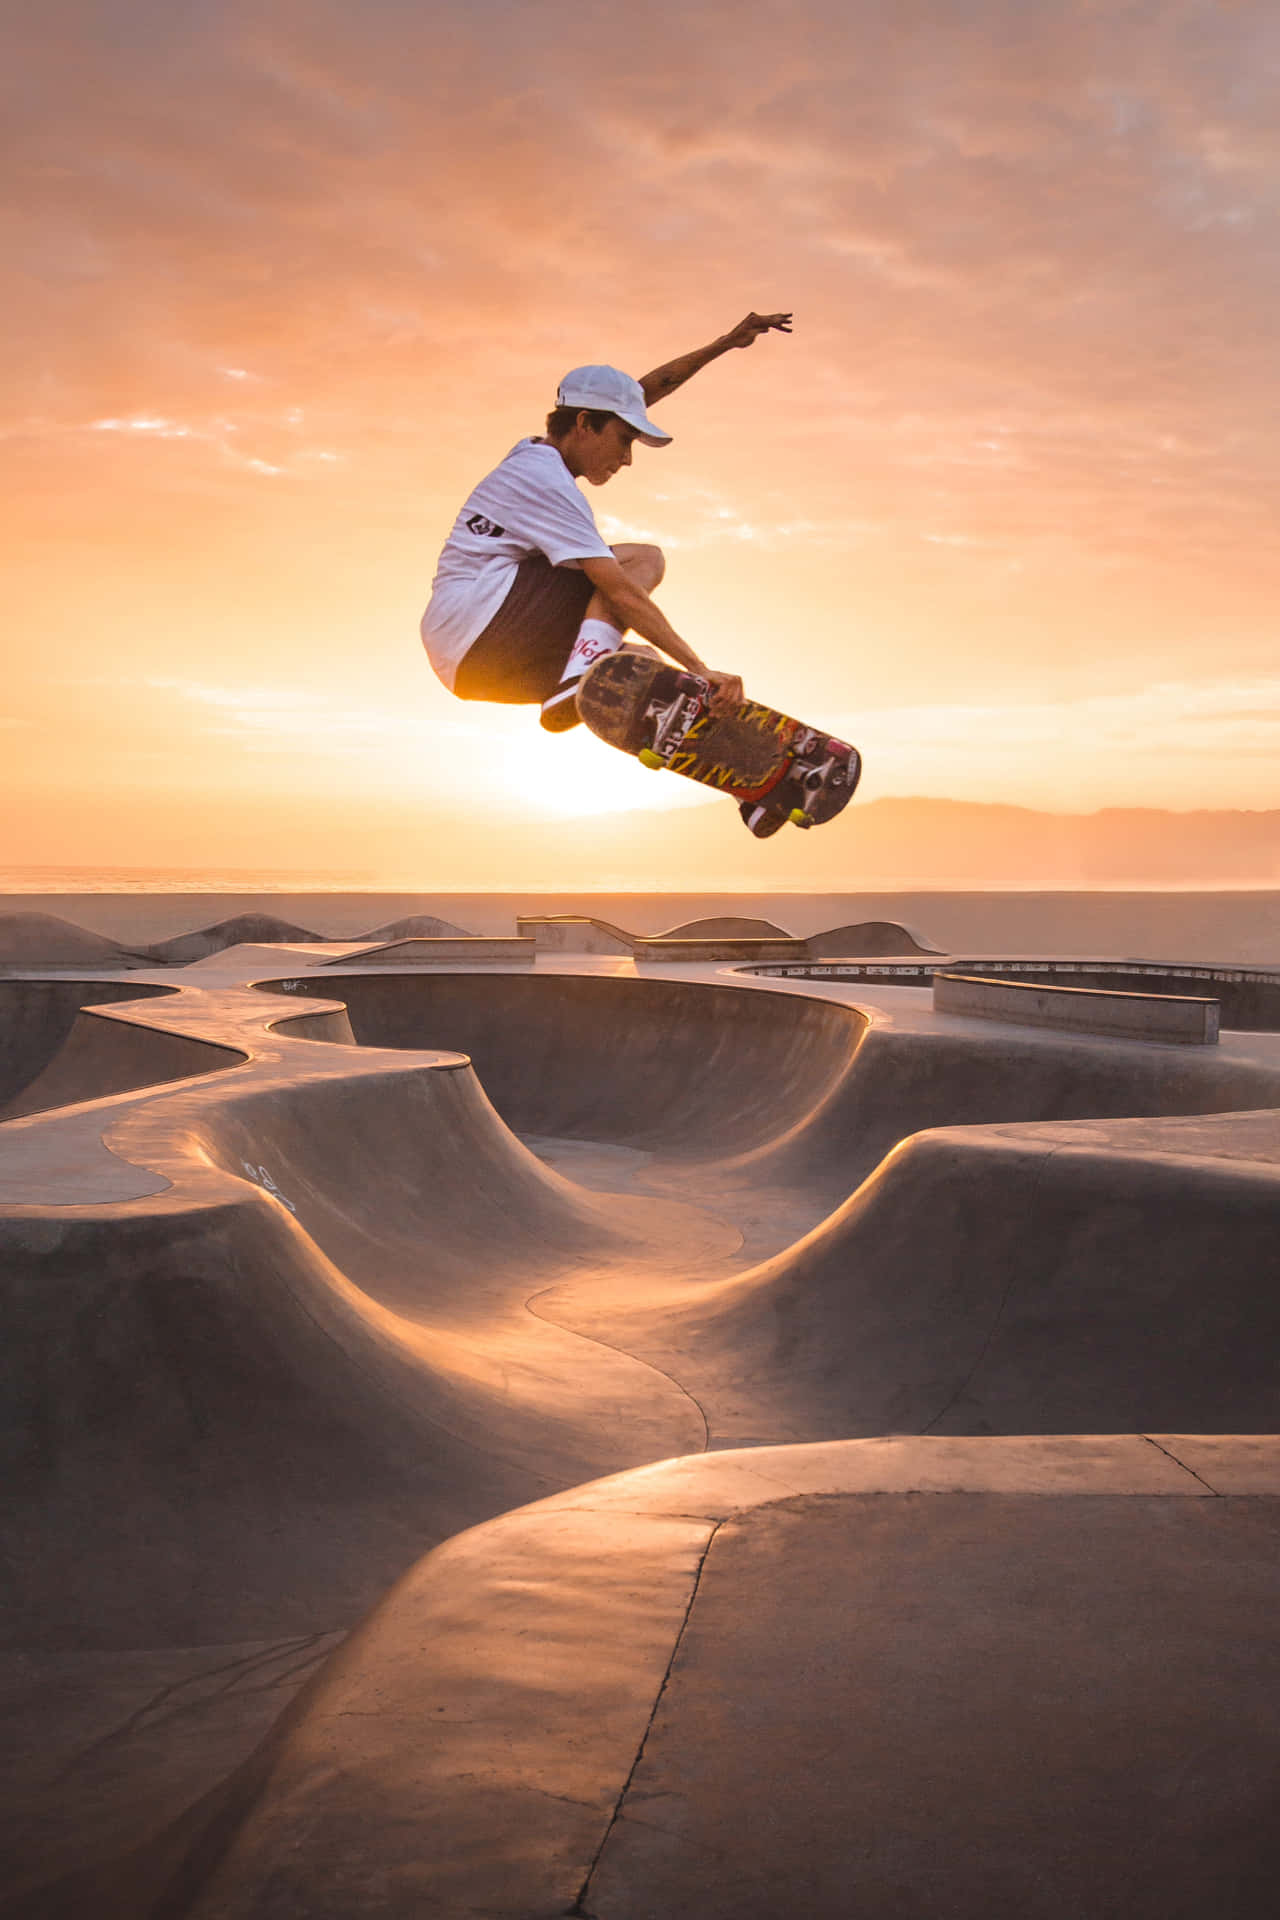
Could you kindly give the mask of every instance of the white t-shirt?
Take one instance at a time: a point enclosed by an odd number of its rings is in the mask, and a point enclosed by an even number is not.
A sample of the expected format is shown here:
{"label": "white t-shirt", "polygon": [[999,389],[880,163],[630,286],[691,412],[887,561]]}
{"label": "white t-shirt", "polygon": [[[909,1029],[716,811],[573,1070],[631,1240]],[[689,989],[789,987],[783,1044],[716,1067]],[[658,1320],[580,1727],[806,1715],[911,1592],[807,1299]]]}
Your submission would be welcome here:
{"label": "white t-shirt", "polygon": [[553,565],[576,566],[583,558],[611,556],[612,550],[598,532],[593,514],[558,451],[548,442],[525,438],[476,487],[463,506],[442,551],[421,626],[422,640],[437,676],[452,690],[458,664],[506,599],[521,561],[541,551]]}

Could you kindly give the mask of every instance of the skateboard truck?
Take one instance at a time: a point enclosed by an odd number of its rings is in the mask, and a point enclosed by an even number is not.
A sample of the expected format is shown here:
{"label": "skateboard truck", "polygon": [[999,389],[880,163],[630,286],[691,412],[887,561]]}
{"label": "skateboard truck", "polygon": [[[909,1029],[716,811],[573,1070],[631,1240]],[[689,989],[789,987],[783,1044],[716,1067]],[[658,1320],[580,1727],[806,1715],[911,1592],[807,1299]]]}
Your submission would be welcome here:
{"label": "skateboard truck", "polygon": [[831,787],[842,784],[848,778],[851,789],[856,786],[861,764],[857,751],[841,741],[830,739],[826,742],[826,757],[821,760],[796,760],[791,767],[790,778],[805,793],[802,805],[791,810],[788,817],[793,824],[802,827],[809,827],[816,823],[810,815],[820,795]]}
{"label": "skateboard truck", "polygon": [[690,728],[703,711],[710,690],[707,682],[696,676],[685,674],[678,683],[676,697],[665,705],[653,702],[646,711],[645,719],[655,719],[652,745],[641,748],[636,757],[646,767],[656,770],[665,768],[670,758],[681,745]]}

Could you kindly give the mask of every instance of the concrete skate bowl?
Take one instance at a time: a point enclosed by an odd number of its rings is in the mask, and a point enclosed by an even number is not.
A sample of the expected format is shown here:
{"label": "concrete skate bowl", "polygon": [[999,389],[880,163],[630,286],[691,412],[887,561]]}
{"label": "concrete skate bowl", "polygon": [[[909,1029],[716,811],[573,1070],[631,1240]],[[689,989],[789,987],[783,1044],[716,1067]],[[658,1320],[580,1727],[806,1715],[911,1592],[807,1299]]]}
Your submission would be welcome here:
{"label": "concrete skate bowl", "polygon": [[575,1137],[705,1159],[771,1142],[804,1122],[846,1078],[865,1028],[865,1017],[854,1010],[796,996],[743,994],[732,987],[627,978],[383,974],[326,976],[322,990],[344,1002],[357,1043],[378,1048],[451,1048],[466,1054],[504,1122],[520,1135]]}
{"label": "concrete skate bowl", "polygon": [[[1272,1067],[1207,1050],[1192,1056],[1166,1049],[1006,1032],[997,1043],[975,1034],[900,1032],[844,1005],[782,993],[743,992],[739,987],[656,978],[385,973],[325,977],[321,990],[342,1000],[356,1042],[370,1048],[452,1047],[466,1054],[504,1122],[521,1137],[595,1140],[651,1152],[670,1179],[692,1158],[698,1183],[709,1177],[708,1162],[746,1182],[766,1172],[842,1202],[901,1142],[930,1128],[1025,1122],[1151,1119],[1182,1114],[1223,1115],[1280,1104],[1280,1081]],[[281,982],[263,981],[263,992],[281,992]]]}
{"label": "concrete skate bowl", "polygon": [[[736,1473],[770,1501],[844,1496],[825,1441],[889,1431],[932,1437],[870,1446],[861,1491],[903,1498],[906,1529],[919,1532],[921,1495],[992,1493],[987,1436],[1156,1430],[1115,1471],[1082,1439],[1052,1491],[1123,1497],[1133,1518],[1167,1538],[1165,1517],[1138,1499],[1232,1487],[1175,1435],[1274,1430],[1279,1076],[1251,1058],[1049,1037],[912,1031],[813,996],[680,980],[389,974],[295,980],[286,1005],[244,992],[189,992],[189,1037],[247,1051],[246,1067],[123,1099],[109,1126],[113,1152],[165,1175],[167,1191],[125,1205],[27,1209],[0,1221],[7,1289],[13,1644],[49,1655],[43,1703],[87,1692],[75,1657],[133,1662],[135,1692],[60,1758],[65,1792],[87,1783],[83,1832],[50,1845],[11,1911],[28,1915],[501,1914],[776,1913],[780,1886],[738,1882],[713,1848],[719,1904],[682,1852],[626,1870],[645,1812],[627,1788],[641,1746],[660,1754],[657,1699],[718,1580],[709,1535],[743,1498],[645,1464],[751,1442]],[[247,1761],[246,1718],[257,1673],[265,1734],[276,1671],[304,1672],[383,1593],[386,1601]],[[811,1913],[846,1913],[845,1895],[804,1881],[803,1824],[788,1814],[770,1845]],[[721,1748],[772,1744],[738,1675]],[[965,1891],[963,1850],[942,1863],[964,1920],[1003,1910]],[[802,1687],[792,1698],[838,1774],[843,1749]],[[980,1717],[989,1647],[953,1682],[972,1719]],[[125,1751],[135,1756],[124,1800],[102,1771]],[[896,1445],[922,1447],[895,1482],[882,1463]],[[902,1912],[889,1891],[863,1903],[878,1919]]]}
{"label": "concrete skate bowl", "polygon": [[128,1206],[74,1208],[53,1234],[22,1214],[1,1223],[9,1300],[5,1398],[10,1492],[27,1506],[6,1626],[25,1645],[237,1642],[324,1630],[369,1606],[427,1539],[599,1472],[705,1444],[705,1425],[679,1387],[623,1355],[600,1351],[583,1378],[583,1341],[528,1311],[526,1301],[570,1272],[600,1269],[621,1277],[652,1263],[661,1235],[678,1236],[696,1261],[733,1249],[734,1237],[674,1203],[655,1224],[653,1203],[581,1192],[544,1167],[503,1129],[462,1060],[362,1061],[357,1072],[332,1071],[334,1048],[294,1043],[325,1056],[312,1082],[192,1086],[123,1113],[109,1131],[114,1153],[163,1170],[169,1189]]}
{"label": "concrete skate bowl", "polygon": [[245,1056],[145,1022],[145,1018],[119,1017],[103,1011],[110,1003],[171,996],[172,988],[114,982],[0,979],[0,1122],[218,1070]]}
{"label": "concrete skate bowl", "polygon": [[643,1153],[629,1187],[687,1199],[748,1230],[746,1271],[718,1280],[671,1271],[625,1297],[598,1276],[556,1289],[541,1309],[589,1336],[623,1346],[682,1382],[705,1410],[713,1443],[908,1432],[1032,1433],[1128,1430],[1191,1421],[1197,1430],[1268,1432],[1280,1425],[1280,1365],[1269,1340],[1280,1310],[1276,1288],[1280,1076],[1274,1068],[1216,1053],[1004,1034],[996,1047],[980,1035],[894,1032],[825,1001],[697,984],[566,977],[379,976],[335,979],[358,1041],[382,1047],[454,1044],[467,1055],[504,1122],[536,1147],[575,1137]]}

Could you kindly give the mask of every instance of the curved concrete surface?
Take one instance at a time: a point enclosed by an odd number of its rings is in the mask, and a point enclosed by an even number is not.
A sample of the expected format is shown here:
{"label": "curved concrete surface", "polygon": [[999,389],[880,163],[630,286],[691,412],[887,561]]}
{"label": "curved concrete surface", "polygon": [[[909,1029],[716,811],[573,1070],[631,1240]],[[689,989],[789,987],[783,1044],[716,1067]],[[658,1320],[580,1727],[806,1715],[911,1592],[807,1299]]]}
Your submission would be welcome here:
{"label": "curved concrete surface", "polygon": [[0,915],[0,975],[36,968],[81,969],[119,969],[148,965],[149,955],[145,949],[135,949],[56,915],[25,912]]}
{"label": "curved concrete surface", "polygon": [[854,923],[799,938],[769,920],[739,916],[696,918],[657,935],[631,933],[608,921],[574,915],[522,916],[517,920],[518,931],[536,939],[539,949],[550,952],[645,954],[654,959],[802,959],[838,955],[936,954],[939,950],[921,940],[897,922],[877,920]]}
{"label": "curved concrete surface", "polygon": [[[412,1568],[239,1772],[167,1833],[91,1883],[98,1911],[244,1920],[265,1913],[511,1916],[772,1920],[778,1913],[1037,1917],[1206,1915],[1266,1911],[1280,1854],[1272,1797],[1280,1744],[1273,1704],[1280,1665],[1272,1586],[1280,1529],[1280,1445],[1122,1439],[864,1442],[678,1460],[587,1486],[458,1536]],[[71,1881],[43,1913],[73,1914],[87,1883]]]}
{"label": "curved concrete surface", "polygon": [[[928,1873],[953,1863],[956,1915],[1072,1910],[1014,1903],[1044,1881],[1032,1791],[1003,1828],[1003,1877],[982,1879],[954,1821],[922,1867],[923,1828],[907,1824],[863,1880],[813,1822],[837,1778],[871,1790],[807,1687],[837,1656],[744,1689],[733,1665],[778,1650],[823,1647],[823,1592],[852,1593],[870,1485],[879,1487],[874,1556],[916,1580],[922,1629],[898,1644],[892,1583],[859,1587],[858,1636],[893,1642],[904,1673],[931,1674],[945,1623],[925,1598],[963,1576],[970,1627],[991,1604],[997,1565],[1113,1567],[1080,1616],[1113,1622],[1146,1577],[1112,1543],[1150,1537],[1161,1568],[1225,1566],[1225,1546],[1148,1498],[1177,1491],[1188,1510],[1274,1490],[1269,1443],[1213,1438],[1280,1427],[1275,1295],[1280,1221],[1280,1041],[1228,1035],[1210,1059],[1181,1049],[1024,1032],[932,1014],[926,992],[747,980],[691,966],[640,979],[626,957],[540,963],[520,975],[340,973],[333,947],[236,949],[185,970],[178,993],[111,1016],[123,1026],[218,1054],[223,1068],[165,1087],[116,1092],[0,1126],[0,1196],[32,1179],[39,1203],[0,1206],[5,1313],[5,1563],[11,1765],[5,1783],[13,1914],[546,1913],[756,1913],[777,1912],[783,1878],[748,1849],[730,1872],[716,1809],[746,1791],[731,1770],[707,1799],[714,1749],[780,1753],[756,1814],[803,1911],[890,1914],[933,1911]],[[894,1748],[885,1779],[909,1784],[935,1730],[959,1744],[999,1650],[956,1645],[942,1709]],[[1081,1738],[1064,1730],[1057,1793],[1079,1812],[1075,1881],[1123,1904]],[[1033,1523],[1012,1509],[920,1530],[913,1488],[1021,1498],[1029,1472],[1064,1496]],[[695,1650],[724,1720],[708,1749],[691,1722],[655,1711],[675,1646]],[[770,1515],[709,1555],[708,1514],[744,1484],[769,1489]],[[1245,1898],[1272,1867],[1235,1776],[1221,1819],[1235,1833]],[[728,1632],[779,1566],[797,1568],[793,1625],[785,1576],[749,1655]],[[865,1665],[840,1712],[893,1719],[893,1697]],[[616,1472],[641,1554],[613,1544],[613,1494],[584,1484]],[[1195,1751],[1213,1751],[1220,1725],[1204,1699],[1178,1721]],[[1079,1520],[1084,1495],[1123,1499],[1128,1520]],[[1249,1534],[1259,1581],[1274,1575],[1267,1516]],[[1045,1648],[1066,1628],[1050,1608],[1017,1644]],[[545,1565],[520,1558],[551,1515],[559,1546]],[[1188,1915],[1212,1912],[1176,1846]],[[786,1448],[897,1431],[942,1439]],[[317,1678],[263,1746],[274,1713],[319,1662]],[[1169,1645],[1213,1614],[1199,1587]],[[700,1567],[708,1635],[684,1633]],[[1244,1570],[1223,1633],[1254,1616]],[[1050,1436],[1134,1429],[1156,1440],[1072,1441]],[[404,1574],[336,1662],[331,1647]],[[1255,1667],[1256,1699],[1274,1706],[1269,1652]],[[545,1656],[526,1601],[558,1620]],[[751,1454],[646,1464],[751,1441]],[[839,1495],[860,1510],[812,1514],[803,1501]],[[1120,1669],[1099,1685],[1131,1720]],[[671,1830],[641,1804],[683,1806]]]}
{"label": "curved concrete surface", "polygon": [[749,939],[753,940],[788,939],[792,937],[786,929],[768,920],[736,916],[714,916],[695,919],[668,929],[659,937],[665,939]]}
{"label": "curved concrete surface", "polygon": [[810,935],[806,942],[810,956],[816,959],[841,955],[852,956],[923,955],[936,954],[940,951],[898,922],[875,920],[855,923]]}
{"label": "curved concrete surface", "polygon": [[[44,1074],[63,1051],[84,1007],[128,1000],[135,1003],[171,992],[170,988],[105,981],[0,978],[0,1116]],[[123,1090],[104,1084],[97,1091],[105,1092]],[[145,1052],[145,1043],[139,1039],[135,1051]],[[68,1104],[65,1100],[53,1099],[47,1105]],[[130,1085],[147,1084],[134,1078]]]}
{"label": "curved concrete surface", "polygon": [[152,962],[158,965],[181,965],[222,952],[231,947],[253,943],[282,944],[321,942],[325,936],[274,915],[259,913],[243,913],[199,929],[152,944],[144,950]]}
{"label": "curved concrete surface", "polygon": [[143,1016],[125,1011],[113,1014],[88,1006],[77,1011],[71,1026],[35,1074],[0,1107],[0,1121],[13,1120],[140,1088],[147,1088],[223,1069],[246,1057],[234,1050],[156,1028]]}

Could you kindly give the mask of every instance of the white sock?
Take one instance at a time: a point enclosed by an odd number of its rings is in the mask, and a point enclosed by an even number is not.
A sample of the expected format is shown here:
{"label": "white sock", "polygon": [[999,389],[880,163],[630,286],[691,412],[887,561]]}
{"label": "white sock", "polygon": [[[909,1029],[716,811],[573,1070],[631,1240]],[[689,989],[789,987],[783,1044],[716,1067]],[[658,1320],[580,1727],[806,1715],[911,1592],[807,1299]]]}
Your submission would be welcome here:
{"label": "white sock", "polygon": [[623,634],[604,619],[589,618],[583,621],[563,671],[562,682],[578,679],[594,661],[618,649],[622,642]]}

